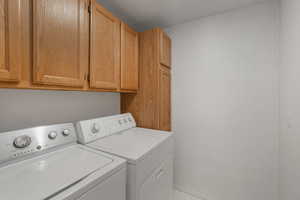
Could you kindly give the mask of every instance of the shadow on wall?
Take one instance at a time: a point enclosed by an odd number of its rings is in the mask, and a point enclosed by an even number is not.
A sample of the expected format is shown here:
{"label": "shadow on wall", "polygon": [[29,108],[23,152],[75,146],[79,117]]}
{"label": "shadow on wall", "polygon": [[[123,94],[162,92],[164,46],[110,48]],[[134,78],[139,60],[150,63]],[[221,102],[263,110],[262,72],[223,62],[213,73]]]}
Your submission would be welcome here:
{"label": "shadow on wall", "polygon": [[120,95],[116,93],[103,93],[89,92],[67,91],[51,91],[29,90],[0,89],[0,132],[26,128],[36,126],[70,122],[102,116],[111,115],[120,113]]}

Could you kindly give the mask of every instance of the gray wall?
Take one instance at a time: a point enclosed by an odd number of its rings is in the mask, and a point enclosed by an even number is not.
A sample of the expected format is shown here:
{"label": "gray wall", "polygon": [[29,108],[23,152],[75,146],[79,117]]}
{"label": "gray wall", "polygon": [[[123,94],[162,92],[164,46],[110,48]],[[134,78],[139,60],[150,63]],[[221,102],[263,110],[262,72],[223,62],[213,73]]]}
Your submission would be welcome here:
{"label": "gray wall", "polygon": [[[273,1],[254,5],[215,16],[206,17],[199,20],[175,26],[167,29],[173,41],[173,125],[176,136],[175,185],[178,189],[190,193],[208,200],[274,200],[278,199],[279,115],[279,86],[278,82],[279,60],[279,10],[277,1]],[[293,85],[300,88],[300,83]]]}
{"label": "gray wall", "polygon": [[102,116],[116,114],[120,113],[120,95],[116,93],[102,93],[86,92],[54,91],[24,90],[0,89],[0,132],[31,127],[35,126],[69,122]]}
{"label": "gray wall", "polygon": [[300,4],[300,0],[282,0],[282,28],[281,26],[282,34],[281,49],[282,53],[281,78],[281,147],[280,145],[281,152],[281,174],[280,178],[281,188],[281,200],[300,200],[300,191],[299,187],[300,183],[300,77]]}

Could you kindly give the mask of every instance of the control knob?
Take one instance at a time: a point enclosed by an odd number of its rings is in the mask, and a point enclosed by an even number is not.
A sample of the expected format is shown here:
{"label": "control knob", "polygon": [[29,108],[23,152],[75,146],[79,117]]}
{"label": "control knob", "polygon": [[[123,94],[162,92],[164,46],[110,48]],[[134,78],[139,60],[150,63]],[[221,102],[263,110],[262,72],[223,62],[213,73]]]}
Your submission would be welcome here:
{"label": "control knob", "polygon": [[66,130],[63,130],[62,134],[65,136],[69,136],[71,133],[72,132],[68,129],[64,129]]}
{"label": "control knob", "polygon": [[91,132],[95,134],[99,132],[100,130],[100,128],[97,123],[94,123],[92,127]]}
{"label": "control knob", "polygon": [[27,136],[28,135],[22,135],[24,136],[20,136],[14,139],[13,145],[17,148],[24,148],[30,145],[32,141],[31,142],[31,137]]}
{"label": "control knob", "polygon": [[54,140],[57,136],[57,132],[53,131],[48,134],[48,138]]}

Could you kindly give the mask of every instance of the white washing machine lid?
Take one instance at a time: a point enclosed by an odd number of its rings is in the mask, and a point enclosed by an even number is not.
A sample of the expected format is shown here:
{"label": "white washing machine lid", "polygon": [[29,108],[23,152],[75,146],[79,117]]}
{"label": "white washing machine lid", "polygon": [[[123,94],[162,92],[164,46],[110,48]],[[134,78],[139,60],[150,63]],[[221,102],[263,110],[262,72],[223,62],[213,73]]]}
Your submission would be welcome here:
{"label": "white washing machine lid", "polygon": [[83,148],[79,145],[74,145],[69,147],[50,153],[7,166],[0,169],[0,189],[1,199],[18,200],[22,199],[25,200],[37,200],[48,199],[86,178],[94,172],[103,168],[113,162],[113,159],[96,153]]}
{"label": "white washing machine lid", "polygon": [[150,129],[138,128],[131,128],[131,129],[100,139],[88,144],[91,148],[95,149],[121,157],[127,160],[129,163],[134,164],[143,159],[144,156],[159,145],[168,139],[172,137],[172,133],[163,131],[159,131]]}

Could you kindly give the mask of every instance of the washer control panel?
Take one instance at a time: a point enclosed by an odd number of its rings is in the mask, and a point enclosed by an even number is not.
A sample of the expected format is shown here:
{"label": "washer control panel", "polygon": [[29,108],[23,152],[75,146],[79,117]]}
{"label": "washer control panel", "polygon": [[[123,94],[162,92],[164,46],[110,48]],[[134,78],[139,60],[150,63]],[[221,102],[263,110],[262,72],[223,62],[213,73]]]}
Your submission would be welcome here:
{"label": "washer control panel", "polygon": [[105,117],[94,119],[83,121],[81,121],[76,124],[78,132],[78,139],[80,143],[85,144],[96,140],[125,130],[136,127],[136,123],[133,117],[130,113],[126,113],[126,114],[117,115],[108,117]]}
{"label": "washer control panel", "polygon": [[13,131],[0,134],[0,164],[4,162],[12,160],[21,157],[25,156],[48,149],[56,147],[70,143],[75,143],[77,139],[76,133],[73,124],[59,124],[61,125],[56,125],[39,127],[28,129]]}

